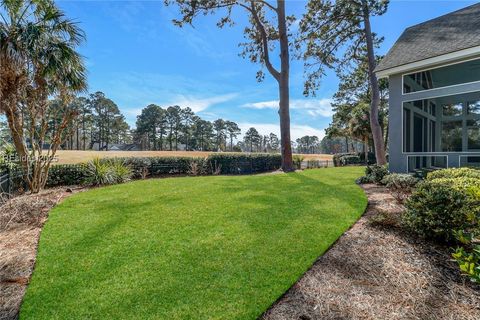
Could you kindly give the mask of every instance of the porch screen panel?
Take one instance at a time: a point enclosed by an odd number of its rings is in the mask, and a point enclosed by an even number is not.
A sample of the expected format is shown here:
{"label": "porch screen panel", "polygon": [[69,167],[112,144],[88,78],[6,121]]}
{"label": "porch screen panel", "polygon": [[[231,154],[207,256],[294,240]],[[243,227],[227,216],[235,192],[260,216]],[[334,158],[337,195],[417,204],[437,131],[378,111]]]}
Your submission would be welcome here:
{"label": "porch screen panel", "polygon": [[409,74],[403,76],[403,93],[409,93],[433,89],[472,82],[480,81],[480,59],[477,59],[456,64],[446,66]]}

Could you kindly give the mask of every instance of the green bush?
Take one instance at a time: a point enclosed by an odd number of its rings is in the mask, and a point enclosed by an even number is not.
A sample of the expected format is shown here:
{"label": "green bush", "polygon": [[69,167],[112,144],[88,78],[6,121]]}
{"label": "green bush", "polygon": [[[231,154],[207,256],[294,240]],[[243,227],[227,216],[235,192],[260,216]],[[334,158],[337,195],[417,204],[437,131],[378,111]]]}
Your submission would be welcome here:
{"label": "green bush", "polygon": [[395,174],[390,174],[385,176],[382,181],[382,184],[386,186],[391,192],[397,201],[403,203],[413,191],[416,186],[420,180],[417,178],[409,174],[399,174],[393,173]]}
{"label": "green bush", "polygon": [[372,181],[371,177],[367,176],[363,176],[359,177],[356,181],[357,184],[368,184],[373,183],[373,179]]}
{"label": "green bush", "polygon": [[452,256],[458,264],[460,271],[471,279],[472,282],[480,283],[480,240],[478,236],[479,235],[472,232],[466,232],[462,230],[455,233],[457,240],[462,244],[455,251]]}
{"label": "green bush", "polygon": [[433,171],[428,173],[426,179],[427,180],[444,179],[465,178],[480,179],[480,170],[476,169],[468,168],[448,168],[450,169],[445,169]]}
{"label": "green bush", "polygon": [[470,278],[472,282],[480,283],[480,237],[479,239],[480,234],[478,231],[474,232],[467,232],[463,230],[455,231],[456,238],[460,244],[456,249],[452,256],[457,263],[461,272]]}
{"label": "green bush", "polygon": [[122,161],[117,159],[113,160],[109,163],[109,164],[113,181],[113,183],[119,184],[120,183],[124,183],[130,181],[131,178],[133,174],[131,168]]}
{"label": "green bush", "polygon": [[376,183],[381,184],[381,183],[385,176],[386,176],[390,173],[389,172],[386,166],[384,166],[373,164],[375,165],[369,166],[368,165],[365,172],[367,177],[370,177],[373,182]]}
{"label": "green bush", "polygon": [[257,173],[278,170],[281,166],[281,156],[277,154],[253,154],[231,153],[224,153],[220,154],[213,154],[206,158],[178,157],[130,157],[94,159],[88,163],[71,165],[52,165],[49,172],[47,187],[88,184],[95,185],[105,185],[125,182],[131,179],[140,179],[149,176],[180,175],[227,174],[242,174]]}
{"label": "green bush", "polygon": [[367,166],[365,170],[365,176],[361,177],[355,181],[359,184],[371,183],[382,184],[382,179],[389,174],[389,172],[386,166],[381,166],[376,164],[371,166]]}
{"label": "green bush", "polygon": [[[452,181],[440,180],[426,181],[420,183],[412,195],[406,202],[406,206],[407,210],[403,217],[405,225],[418,234],[427,238],[431,238],[443,241],[450,242],[454,240],[454,231],[459,230],[469,230],[478,228],[477,218],[480,202],[480,189],[476,190],[475,187],[464,188],[461,184],[452,184]],[[465,192],[468,188],[469,192]]]}
{"label": "green bush", "polygon": [[109,185],[115,183],[115,179],[112,171],[111,166],[109,161],[103,161],[98,158],[94,158],[96,159],[91,160],[87,163],[87,167],[86,171],[87,173],[87,177],[86,181],[88,184],[97,186],[102,185]]}
{"label": "green bush", "polygon": [[209,174],[214,174],[216,170],[220,174],[243,174],[258,173],[278,170],[281,166],[281,154],[251,154],[229,153],[223,153],[221,154],[211,154],[206,160],[206,167]]}
{"label": "green bush", "polygon": [[293,162],[295,169],[300,170],[301,168],[302,162],[304,161],[304,157],[300,155],[293,155]]}
{"label": "green bush", "polygon": [[87,176],[88,178],[87,165],[85,164],[76,164],[74,165],[53,165],[50,167],[46,186],[49,187],[63,186],[74,185],[80,185],[86,182]]}

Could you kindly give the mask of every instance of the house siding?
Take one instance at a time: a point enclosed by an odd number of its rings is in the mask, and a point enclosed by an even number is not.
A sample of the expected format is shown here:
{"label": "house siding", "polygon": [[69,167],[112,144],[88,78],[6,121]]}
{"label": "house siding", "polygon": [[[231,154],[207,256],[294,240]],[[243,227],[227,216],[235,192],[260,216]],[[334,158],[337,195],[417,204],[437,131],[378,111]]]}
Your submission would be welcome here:
{"label": "house siding", "polygon": [[[402,121],[403,103],[405,102],[443,96],[453,95],[471,92],[480,91],[480,82],[470,83],[418,92],[406,94],[402,94],[403,92],[402,74],[389,75],[389,87],[390,91],[389,102],[389,165],[390,171],[400,173],[406,173],[408,170],[408,157],[416,155],[422,156],[426,155],[447,156],[447,160],[448,167],[460,167],[460,156],[469,155],[479,155],[479,153],[469,152],[411,152],[407,153],[403,152],[403,125]],[[422,70],[422,69],[408,71],[410,73]]]}

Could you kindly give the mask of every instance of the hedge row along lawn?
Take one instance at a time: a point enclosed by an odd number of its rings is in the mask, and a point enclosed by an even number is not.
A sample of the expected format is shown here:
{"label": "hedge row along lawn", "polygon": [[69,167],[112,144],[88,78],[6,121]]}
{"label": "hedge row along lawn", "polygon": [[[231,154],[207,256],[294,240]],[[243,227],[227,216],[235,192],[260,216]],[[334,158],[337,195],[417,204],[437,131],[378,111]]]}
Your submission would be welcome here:
{"label": "hedge row along lawn", "polygon": [[364,193],[353,181],[363,173],[362,167],[346,167],[304,171],[299,173],[246,176],[220,176],[175,178],[138,181],[120,185],[96,189],[70,197],[52,211],[41,236],[36,268],[21,309],[21,319],[253,319],[260,315],[299,278],[328,247],[362,215],[367,203]]}

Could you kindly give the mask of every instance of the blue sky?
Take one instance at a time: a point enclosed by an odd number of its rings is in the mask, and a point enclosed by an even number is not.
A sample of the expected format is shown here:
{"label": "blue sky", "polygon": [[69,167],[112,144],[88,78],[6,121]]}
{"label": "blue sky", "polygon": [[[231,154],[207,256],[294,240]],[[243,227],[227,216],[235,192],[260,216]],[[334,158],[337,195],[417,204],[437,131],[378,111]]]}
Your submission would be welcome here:
{"label": "blue sky", "polygon": [[[162,106],[177,104],[183,107],[191,107],[198,115],[208,120],[223,118],[237,122],[245,132],[252,125],[262,133],[278,132],[278,115],[275,101],[279,98],[276,83],[267,73],[264,82],[259,83],[254,79],[259,67],[238,56],[241,50],[237,45],[244,40],[242,31],[246,21],[240,10],[233,12],[237,22],[237,26],[218,29],[215,24],[218,16],[200,16],[192,27],[179,28],[172,25],[171,19],[176,17],[176,8],[163,6],[163,1],[57,1],[68,16],[78,21],[87,34],[87,41],[80,48],[88,66],[89,92],[102,91],[117,103],[132,127],[141,109],[152,102]],[[337,89],[338,81],[334,73],[328,71],[316,98],[303,98],[303,67],[301,62],[291,61],[291,107],[292,139],[306,134],[322,136],[331,119],[330,99]],[[401,33],[407,27],[472,4],[474,1],[457,1],[391,1],[388,13],[373,20],[373,30],[386,38],[379,52],[386,53]],[[287,0],[287,12],[300,17],[305,10],[306,0]]]}

